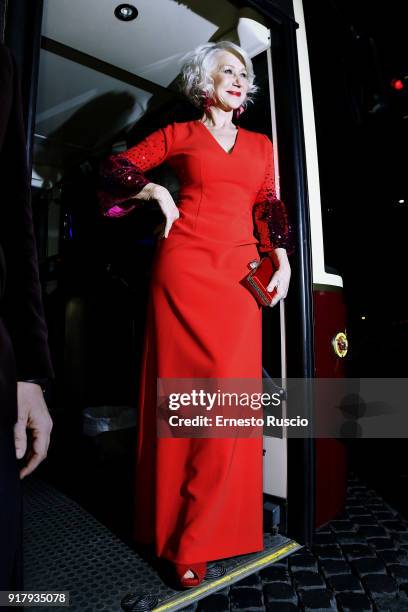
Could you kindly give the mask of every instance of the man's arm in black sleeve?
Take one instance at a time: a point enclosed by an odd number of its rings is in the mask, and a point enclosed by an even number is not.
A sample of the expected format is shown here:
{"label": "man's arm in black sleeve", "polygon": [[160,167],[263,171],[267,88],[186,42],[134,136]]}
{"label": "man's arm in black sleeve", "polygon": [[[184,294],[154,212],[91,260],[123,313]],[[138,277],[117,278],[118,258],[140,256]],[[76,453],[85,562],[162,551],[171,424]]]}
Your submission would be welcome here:
{"label": "man's arm in black sleeve", "polygon": [[11,338],[16,360],[17,380],[53,378],[54,374],[48,344],[48,337],[43,308],[38,269],[38,261],[32,216],[30,179],[27,163],[21,92],[16,61],[10,50],[0,44],[0,53],[8,55],[8,59],[3,57],[2,62],[5,77],[13,80],[13,96],[10,101],[9,114],[0,155],[0,231],[6,266],[6,285],[1,307],[1,313]]}

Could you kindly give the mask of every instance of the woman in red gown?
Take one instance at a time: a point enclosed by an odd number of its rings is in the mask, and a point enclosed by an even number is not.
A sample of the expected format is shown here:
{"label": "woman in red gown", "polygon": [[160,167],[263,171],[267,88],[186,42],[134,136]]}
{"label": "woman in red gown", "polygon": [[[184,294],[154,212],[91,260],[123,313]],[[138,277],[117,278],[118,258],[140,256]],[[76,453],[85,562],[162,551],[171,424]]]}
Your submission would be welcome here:
{"label": "woman in red gown", "polygon": [[[204,111],[200,120],[169,124],[127,151],[111,156],[102,162],[99,196],[103,214],[109,217],[122,217],[152,199],[158,202],[167,222],[154,254],[140,381],[137,439],[135,536],[138,542],[155,543],[157,556],[171,561],[183,586],[194,586],[204,578],[207,561],[263,550],[263,511],[262,436],[241,438],[170,438],[156,437],[157,378],[197,378],[210,379],[233,378],[262,379],[262,310],[250,292],[239,282],[249,270],[246,264],[262,255],[273,255],[279,259],[279,269],[271,279],[268,290],[278,289],[272,305],[287,294],[291,268],[287,256],[294,249],[286,208],[275,195],[272,143],[267,136],[235,126],[231,121],[242,111],[256,89],[251,61],[244,50],[230,42],[203,44],[193,52],[183,66],[182,74],[185,94]],[[165,188],[149,181],[142,173],[166,161],[175,172],[181,185],[177,205]]]}

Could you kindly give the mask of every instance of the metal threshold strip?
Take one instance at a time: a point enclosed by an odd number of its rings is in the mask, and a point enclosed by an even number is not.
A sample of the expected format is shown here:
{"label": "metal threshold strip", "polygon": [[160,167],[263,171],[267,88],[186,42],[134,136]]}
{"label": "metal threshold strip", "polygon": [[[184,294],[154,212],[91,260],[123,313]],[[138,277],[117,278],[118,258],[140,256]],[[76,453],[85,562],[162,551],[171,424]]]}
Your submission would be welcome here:
{"label": "metal threshold strip", "polygon": [[[256,572],[303,547],[294,541],[280,535],[264,534],[264,551],[225,559],[208,563],[207,577],[197,588],[189,590],[176,590],[157,570],[154,565],[120,539],[75,501],[41,480],[32,476],[22,482],[24,501],[24,589],[30,591],[64,591],[69,593],[69,609],[73,612],[79,612],[91,609],[101,612],[139,612],[179,610]],[[50,608],[36,605],[36,610],[46,612]]]}
{"label": "metal threshold strip", "polygon": [[221,577],[208,580],[206,579],[197,587],[188,591],[184,591],[161,601],[155,607],[151,608],[152,612],[167,612],[179,610],[203,598],[235,583],[252,574],[261,570],[266,567],[298,550],[304,547],[294,541],[279,535],[272,535],[265,532],[264,536],[265,550],[261,552],[241,556],[223,560],[209,564],[209,569],[215,566],[225,566],[225,574]]}

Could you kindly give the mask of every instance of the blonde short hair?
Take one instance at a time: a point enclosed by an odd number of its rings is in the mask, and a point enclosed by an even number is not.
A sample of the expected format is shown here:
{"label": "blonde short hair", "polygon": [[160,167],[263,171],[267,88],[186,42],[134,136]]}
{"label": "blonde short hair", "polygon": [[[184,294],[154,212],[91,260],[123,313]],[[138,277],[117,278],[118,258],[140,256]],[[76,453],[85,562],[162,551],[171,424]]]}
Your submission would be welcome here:
{"label": "blonde short hair", "polygon": [[249,86],[246,99],[244,103],[244,107],[249,103],[253,103],[253,97],[259,88],[254,83],[255,77],[252,62],[246,51],[234,43],[229,41],[222,41],[215,43],[204,43],[185,56],[181,70],[181,77],[180,86],[182,91],[195,106],[202,108],[206,96],[212,97],[214,95],[213,80],[211,76],[211,71],[213,67],[215,55],[220,51],[229,51],[239,58],[244,63],[248,78]]}

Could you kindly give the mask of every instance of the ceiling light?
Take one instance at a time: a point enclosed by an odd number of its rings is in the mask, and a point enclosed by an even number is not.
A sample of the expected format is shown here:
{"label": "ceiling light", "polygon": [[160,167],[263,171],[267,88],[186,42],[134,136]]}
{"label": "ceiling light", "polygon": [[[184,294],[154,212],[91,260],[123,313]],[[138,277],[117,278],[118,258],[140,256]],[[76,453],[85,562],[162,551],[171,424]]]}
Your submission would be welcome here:
{"label": "ceiling light", "polygon": [[119,4],[115,9],[114,13],[117,18],[122,21],[130,21],[136,19],[138,15],[138,11],[133,5],[127,4]]}

